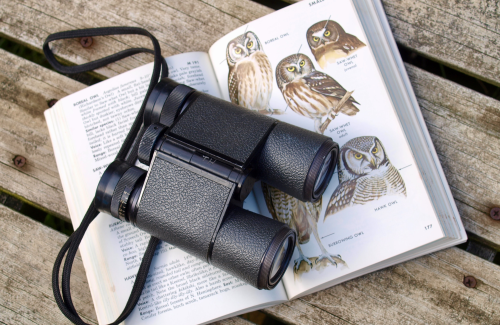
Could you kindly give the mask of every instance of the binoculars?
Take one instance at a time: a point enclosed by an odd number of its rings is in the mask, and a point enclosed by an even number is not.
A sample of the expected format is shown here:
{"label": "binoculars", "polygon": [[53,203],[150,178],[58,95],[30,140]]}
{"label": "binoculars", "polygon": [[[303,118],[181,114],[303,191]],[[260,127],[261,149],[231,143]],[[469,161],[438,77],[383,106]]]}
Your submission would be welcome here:
{"label": "binoculars", "polygon": [[296,232],[286,224],[243,209],[243,202],[251,191],[255,182],[260,180],[302,201],[318,201],[328,185],[336,166],[338,146],[331,138],[300,128],[211,96],[166,78],[158,83],[147,100],[144,116],[144,128],[137,139],[139,162],[149,166],[148,171],[117,160],[108,166],[98,185],[95,201],[98,210],[130,223],[154,236],[243,280],[259,289],[273,289],[281,279],[291,259],[296,244]]}

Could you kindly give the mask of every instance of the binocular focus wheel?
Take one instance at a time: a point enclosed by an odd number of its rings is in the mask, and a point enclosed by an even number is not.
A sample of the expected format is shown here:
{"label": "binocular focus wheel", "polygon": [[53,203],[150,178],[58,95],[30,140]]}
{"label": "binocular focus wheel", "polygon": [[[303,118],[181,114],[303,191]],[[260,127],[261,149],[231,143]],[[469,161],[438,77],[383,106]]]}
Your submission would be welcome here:
{"label": "binocular focus wheel", "polygon": [[160,123],[167,126],[171,126],[180,113],[183,106],[186,100],[191,93],[194,92],[194,89],[185,85],[179,85],[175,87],[168,97],[163,105],[162,110],[160,116]]}
{"label": "binocular focus wheel", "polygon": [[167,127],[161,124],[151,124],[146,130],[140,142],[138,150],[138,159],[142,164],[149,165],[151,160],[153,151],[154,151],[154,147],[157,141],[163,134],[166,131]]}

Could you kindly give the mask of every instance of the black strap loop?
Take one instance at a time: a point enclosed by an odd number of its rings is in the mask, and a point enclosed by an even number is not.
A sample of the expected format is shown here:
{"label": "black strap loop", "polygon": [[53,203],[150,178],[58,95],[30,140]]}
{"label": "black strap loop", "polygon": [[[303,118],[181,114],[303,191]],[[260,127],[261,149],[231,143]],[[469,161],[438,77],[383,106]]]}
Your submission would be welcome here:
{"label": "black strap loop", "polygon": [[[43,45],[43,50],[46,57],[49,62],[58,72],[70,74],[84,72],[97,69],[109,64],[130,56],[140,53],[149,53],[153,54],[157,53],[161,53],[159,44],[155,37],[146,30],[141,28],[133,27],[105,27],[103,28],[96,28],[65,31],[52,34],[48,36]],[[64,66],[57,61],[53,53],[49,47],[49,43],[56,40],[70,39],[75,38],[102,36],[108,36],[111,35],[141,35],[150,37],[153,43],[154,51],[146,48],[131,48],[91,62],[75,66]],[[166,65],[162,68],[166,69]]]}
{"label": "black strap loop", "polygon": [[[143,114],[148,98],[160,78],[168,77],[168,67],[164,59],[161,55],[161,50],[157,39],[145,29],[134,27],[107,27],[101,28],[85,29],[61,32],[49,35],[43,46],[44,54],[51,65],[58,71],[62,73],[78,73],[100,68],[108,64],[135,54],[144,52],[154,54],[154,67],[147,93],[135,120],[117,155],[116,160],[125,161],[130,164],[134,164],[137,158],[137,151],[141,135],[144,133]],[[49,46],[50,41],[93,36],[120,35],[133,35],[131,34],[147,36],[151,39],[154,49],[138,48],[128,49],[91,62],[75,66],[64,66],[58,62]],[[77,313],[71,298],[70,285],[71,269],[79,246],[89,226],[99,213],[92,201],[80,225],[68,239],[61,249],[55,261],[52,276],[53,293],[58,306],[65,316],[73,323],[79,325],[87,325]],[[131,293],[122,313],[111,325],[116,325],[124,321],[133,310],[139,299],[143,289],[156,248],[160,240],[155,237],[151,237],[135,280]],[[65,255],[66,255],[61,280],[62,288],[59,284],[59,272]]]}
{"label": "black strap loop", "polygon": [[[131,164],[135,163],[138,144],[134,144],[141,127],[143,119],[143,113],[149,96],[160,78],[160,70],[162,79],[168,76],[168,67],[164,59],[161,55],[161,51],[159,43],[156,38],[145,29],[134,27],[105,27],[103,28],[96,28],[67,31],[52,34],[48,36],[44,43],[43,48],[44,54],[51,65],[58,71],[62,73],[78,73],[100,68],[108,64],[132,55],[143,52],[154,54],[154,67],[151,80],[144,100],[136,118],[120,150],[117,155],[116,159],[125,161]],[[153,43],[154,51],[142,48],[136,48],[128,49],[94,61],[80,65],[74,66],[64,66],[58,62],[49,46],[49,43],[56,40],[78,38],[90,36],[107,36],[110,35],[139,35],[148,36]]]}

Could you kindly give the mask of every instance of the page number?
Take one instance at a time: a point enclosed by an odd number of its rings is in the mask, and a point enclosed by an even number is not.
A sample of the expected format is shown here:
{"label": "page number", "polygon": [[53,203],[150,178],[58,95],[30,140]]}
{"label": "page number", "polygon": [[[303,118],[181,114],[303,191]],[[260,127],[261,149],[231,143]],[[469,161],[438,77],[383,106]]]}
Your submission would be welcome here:
{"label": "page number", "polygon": [[425,230],[428,230],[432,228],[432,224],[425,226]]}

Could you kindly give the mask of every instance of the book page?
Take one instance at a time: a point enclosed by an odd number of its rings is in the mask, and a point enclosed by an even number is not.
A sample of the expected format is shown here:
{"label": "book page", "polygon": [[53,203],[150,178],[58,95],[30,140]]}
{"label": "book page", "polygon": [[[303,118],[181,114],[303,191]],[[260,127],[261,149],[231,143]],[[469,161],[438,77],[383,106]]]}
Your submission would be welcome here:
{"label": "book page", "polygon": [[[46,115],[59,169],[73,224],[77,227],[94,195],[99,180],[106,167],[112,162],[140,107],[149,84],[153,67],[152,63],[107,80],[60,100],[54,108],[46,111]],[[282,285],[271,291],[260,291],[162,241],[156,251],[144,290],[136,307],[124,324],[158,324],[168,322],[188,324],[201,323],[253,307],[287,300]],[[115,320],[121,312],[128,298],[150,236],[133,226],[101,213],[89,228],[80,247],[99,322],[105,325]],[[209,94],[220,97],[219,89],[207,53],[182,54],[167,58],[171,78]],[[251,195],[245,202],[244,208],[257,211],[256,199]]]}
{"label": "book page", "polygon": [[[372,47],[378,44],[369,44],[351,0],[322,0],[316,1],[303,1],[240,27],[215,43],[209,52],[224,99],[278,119],[330,137],[339,144],[340,150],[337,170],[321,200],[314,204],[301,202],[273,202],[276,220],[285,213],[282,207],[290,207],[293,216],[288,224],[298,232],[297,248],[284,280],[289,298],[331,281],[442,238],[444,234],[423,183],[417,166],[372,52]],[[264,199],[265,192],[258,183],[254,190],[261,210],[271,216]]]}

